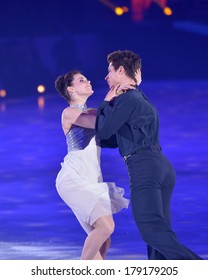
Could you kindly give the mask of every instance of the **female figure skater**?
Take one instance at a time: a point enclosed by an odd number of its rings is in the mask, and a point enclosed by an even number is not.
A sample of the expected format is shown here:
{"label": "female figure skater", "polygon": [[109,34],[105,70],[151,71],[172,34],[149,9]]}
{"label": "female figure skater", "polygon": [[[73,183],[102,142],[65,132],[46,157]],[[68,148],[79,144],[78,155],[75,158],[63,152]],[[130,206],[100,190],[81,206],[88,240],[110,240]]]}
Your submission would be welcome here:
{"label": "female figure skater", "polygon": [[62,126],[66,139],[68,150],[56,179],[56,187],[60,196],[64,201],[72,210],[81,225],[88,235],[84,243],[81,258],[83,260],[101,260],[105,258],[108,249],[110,245],[110,237],[114,230],[114,223],[112,214],[117,212],[124,208],[128,208],[129,200],[123,197],[124,189],[116,187],[114,183],[109,183],[103,182],[100,164],[100,151],[99,142],[95,136],[96,109],[87,109],[86,104],[87,98],[93,94],[91,83],[82,75],[80,71],[70,71],[63,76],[59,76],[55,82],[55,89],[63,96],[70,105],[62,111]]}

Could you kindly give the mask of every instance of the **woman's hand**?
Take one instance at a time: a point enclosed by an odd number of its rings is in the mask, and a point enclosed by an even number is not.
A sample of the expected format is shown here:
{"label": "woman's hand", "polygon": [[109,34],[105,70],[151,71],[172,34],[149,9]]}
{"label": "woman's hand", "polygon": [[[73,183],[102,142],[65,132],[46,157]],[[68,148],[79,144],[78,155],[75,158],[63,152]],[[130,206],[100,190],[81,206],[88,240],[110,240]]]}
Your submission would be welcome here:
{"label": "woman's hand", "polygon": [[104,99],[105,101],[109,101],[115,97],[117,96],[116,93],[116,88],[114,85],[109,91],[105,97]]}
{"label": "woman's hand", "polygon": [[130,89],[135,89],[136,87],[136,85],[130,84],[122,84],[124,85],[119,85],[116,89],[116,96],[117,96],[125,92]]}
{"label": "woman's hand", "polygon": [[111,100],[115,97],[116,97],[121,94],[125,92],[130,89],[135,89],[136,85],[130,84],[122,84],[124,85],[113,86],[107,94],[104,100],[106,101],[110,101]]}
{"label": "woman's hand", "polygon": [[137,82],[137,86],[139,86],[140,85],[142,81],[141,75],[141,71],[139,68],[135,73],[135,77]]}

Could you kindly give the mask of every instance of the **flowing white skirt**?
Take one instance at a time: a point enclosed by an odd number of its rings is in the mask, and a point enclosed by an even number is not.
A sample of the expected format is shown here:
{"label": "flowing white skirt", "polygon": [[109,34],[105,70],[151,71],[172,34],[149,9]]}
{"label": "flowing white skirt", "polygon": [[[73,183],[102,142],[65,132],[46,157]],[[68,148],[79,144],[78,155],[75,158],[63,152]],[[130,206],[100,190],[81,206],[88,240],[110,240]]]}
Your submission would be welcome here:
{"label": "flowing white skirt", "polygon": [[92,230],[92,226],[99,217],[116,213],[123,209],[128,207],[129,200],[123,197],[125,189],[117,187],[114,182],[103,182],[100,164],[100,148],[96,145],[95,138],[92,138],[88,146],[83,150],[73,151],[68,153],[61,164],[61,169],[58,174],[56,180],[56,187],[60,196],[63,200],[72,210],[85,231],[88,233]]}

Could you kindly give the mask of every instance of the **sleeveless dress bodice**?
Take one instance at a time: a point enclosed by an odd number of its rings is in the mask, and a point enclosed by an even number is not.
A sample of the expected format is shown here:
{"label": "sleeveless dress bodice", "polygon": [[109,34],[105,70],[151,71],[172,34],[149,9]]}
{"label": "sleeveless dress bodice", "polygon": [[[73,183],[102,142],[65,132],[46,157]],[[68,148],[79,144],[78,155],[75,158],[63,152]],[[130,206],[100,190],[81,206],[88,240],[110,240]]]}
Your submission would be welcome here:
{"label": "sleeveless dress bodice", "polygon": [[92,139],[95,135],[95,129],[91,129],[72,125],[71,129],[70,130],[66,135],[66,140],[68,151],[68,153],[72,151],[82,150],[86,148],[89,144]]}

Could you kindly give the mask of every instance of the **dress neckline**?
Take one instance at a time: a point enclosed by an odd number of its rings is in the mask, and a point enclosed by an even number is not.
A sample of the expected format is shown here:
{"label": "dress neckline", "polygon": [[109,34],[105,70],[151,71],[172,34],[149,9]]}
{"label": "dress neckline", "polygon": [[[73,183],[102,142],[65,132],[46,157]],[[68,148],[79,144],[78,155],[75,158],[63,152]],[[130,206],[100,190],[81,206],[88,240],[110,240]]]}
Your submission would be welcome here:
{"label": "dress neckline", "polygon": [[87,108],[86,104],[73,104],[75,105],[70,105],[70,107],[75,108],[81,109],[83,112],[87,110]]}

